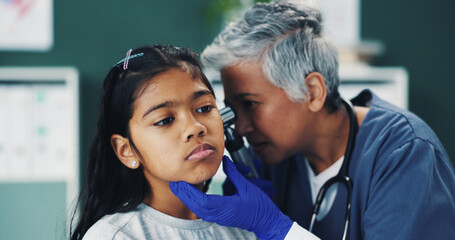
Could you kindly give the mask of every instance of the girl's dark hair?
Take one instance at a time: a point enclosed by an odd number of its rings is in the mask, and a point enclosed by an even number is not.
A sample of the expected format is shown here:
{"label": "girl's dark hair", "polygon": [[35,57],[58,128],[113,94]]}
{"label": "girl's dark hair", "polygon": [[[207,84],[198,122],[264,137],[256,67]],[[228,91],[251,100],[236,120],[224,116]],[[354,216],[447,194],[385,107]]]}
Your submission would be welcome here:
{"label": "girl's dark hair", "polygon": [[[132,116],[134,108],[133,104],[140,90],[154,77],[161,73],[174,68],[180,69],[191,74],[193,78],[201,80],[214,95],[211,85],[203,73],[196,54],[185,48],[181,48],[168,45],[151,45],[136,49],[131,52],[132,57],[128,60],[127,69],[124,71],[124,62],[119,62],[111,68],[104,80],[99,109],[99,117],[95,136],[90,150],[85,179],[78,200],[78,207],[74,212],[70,226],[70,240],[80,240],[92,225],[107,214],[129,211],[139,205],[150,192],[150,187],[143,173],[142,168],[130,169],[122,164],[114,152],[110,141],[112,134],[118,134],[128,138],[134,149],[134,144],[131,140],[128,123]],[[79,208],[81,211],[76,223],[73,227],[73,225]]]}

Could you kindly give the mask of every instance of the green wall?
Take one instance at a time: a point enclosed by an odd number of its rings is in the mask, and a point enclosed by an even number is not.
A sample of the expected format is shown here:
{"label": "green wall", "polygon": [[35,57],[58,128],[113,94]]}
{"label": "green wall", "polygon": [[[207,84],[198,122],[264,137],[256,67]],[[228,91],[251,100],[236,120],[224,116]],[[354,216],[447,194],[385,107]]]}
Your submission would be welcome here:
{"label": "green wall", "polygon": [[398,65],[406,67],[409,73],[409,108],[431,126],[442,142],[453,162],[455,162],[455,142],[452,138],[455,134],[455,127],[453,123],[455,116],[455,79],[454,75],[455,63],[455,17],[454,13],[455,7],[455,1],[439,0],[428,1],[424,0],[383,0],[379,1],[363,0],[362,5],[362,37],[367,38],[381,40],[386,48],[386,53],[375,61],[375,65]]}
{"label": "green wall", "polygon": [[65,183],[61,182],[55,182],[51,183],[0,183],[0,240],[28,240],[32,239],[41,240],[64,239],[65,233],[66,216],[65,212],[66,204],[66,192]]}

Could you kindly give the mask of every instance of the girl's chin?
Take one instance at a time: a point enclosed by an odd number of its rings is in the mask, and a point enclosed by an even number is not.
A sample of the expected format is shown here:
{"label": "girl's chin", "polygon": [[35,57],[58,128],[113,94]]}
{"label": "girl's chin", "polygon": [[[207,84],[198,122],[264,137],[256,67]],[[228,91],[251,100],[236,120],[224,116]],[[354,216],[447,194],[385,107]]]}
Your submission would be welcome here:
{"label": "girl's chin", "polygon": [[201,166],[196,169],[194,169],[190,172],[188,172],[178,180],[173,180],[176,181],[184,181],[196,186],[198,185],[203,186],[205,182],[206,182],[210,179],[216,174],[219,167],[220,166],[211,165],[213,166]]}
{"label": "girl's chin", "polygon": [[198,178],[200,180],[197,182],[202,183],[203,183],[209,180],[214,177],[217,172],[219,168],[220,164],[216,165],[213,165],[205,169],[207,170],[202,172],[201,173]]}
{"label": "girl's chin", "polygon": [[212,175],[213,176],[202,178],[203,179],[198,179],[194,181],[192,182],[194,183],[190,183],[196,186],[202,186],[209,180],[214,176]]}
{"label": "girl's chin", "polygon": [[204,186],[204,184],[214,176],[216,172],[212,173],[214,174],[208,174],[204,176],[199,176],[188,181],[191,184],[197,186]]}
{"label": "girl's chin", "polygon": [[198,181],[189,181],[181,180],[187,182],[195,187],[201,191],[203,191],[205,183],[207,182],[205,181],[200,182]]}

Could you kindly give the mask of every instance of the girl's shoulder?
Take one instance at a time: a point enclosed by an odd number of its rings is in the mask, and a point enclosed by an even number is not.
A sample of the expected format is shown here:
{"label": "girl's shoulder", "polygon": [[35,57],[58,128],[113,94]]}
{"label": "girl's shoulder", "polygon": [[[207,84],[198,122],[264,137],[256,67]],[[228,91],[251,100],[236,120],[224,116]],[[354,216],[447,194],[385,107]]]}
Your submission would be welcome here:
{"label": "girl's shoulder", "polygon": [[125,234],[124,233],[123,229],[129,228],[131,224],[133,219],[140,213],[137,208],[127,212],[121,212],[108,215],[105,216],[99,220],[93,225],[90,228],[86,233],[83,238],[83,240],[102,240],[125,239],[121,236]]}
{"label": "girl's shoulder", "polygon": [[210,222],[206,222],[200,219],[194,220],[188,220],[176,218],[158,211],[144,204],[141,204],[132,210],[124,213],[117,213],[105,216],[94,224],[87,232],[83,240],[120,240],[133,239],[137,240],[160,239],[252,239],[256,239],[255,234],[245,230],[236,228],[224,227]]}

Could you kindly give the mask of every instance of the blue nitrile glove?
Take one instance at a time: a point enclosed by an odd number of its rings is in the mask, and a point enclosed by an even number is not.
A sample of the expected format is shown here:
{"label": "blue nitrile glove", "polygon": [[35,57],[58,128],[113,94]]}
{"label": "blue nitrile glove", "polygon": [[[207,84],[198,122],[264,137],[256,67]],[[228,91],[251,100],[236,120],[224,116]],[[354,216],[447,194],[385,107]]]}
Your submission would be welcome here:
{"label": "blue nitrile glove", "polygon": [[[261,178],[263,176],[260,176],[260,178],[253,178],[246,177],[248,181],[249,181],[254,184],[260,188],[271,198],[274,193],[273,184],[269,181]],[[228,177],[227,177],[222,186],[224,196],[229,196],[233,195],[238,192],[237,191],[235,187]],[[237,169],[244,177],[248,174],[250,173],[251,169],[247,166],[239,162],[235,162],[234,164]],[[256,158],[252,160],[254,164],[258,173],[262,172],[261,171],[261,165],[260,161]]]}
{"label": "blue nitrile glove", "polygon": [[170,188],[175,195],[181,199],[183,203],[200,218],[209,222],[215,222],[223,226],[238,227],[253,232],[261,239],[284,239],[292,226],[293,222],[290,218],[282,213],[279,209],[263,191],[255,185],[251,183],[242,176],[228,157],[223,156],[223,170],[237,188],[238,192],[232,196],[207,195],[192,185],[186,182],[170,182]]}

